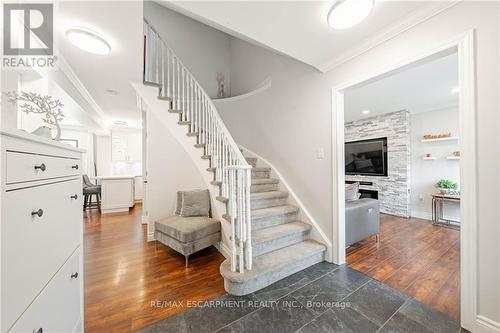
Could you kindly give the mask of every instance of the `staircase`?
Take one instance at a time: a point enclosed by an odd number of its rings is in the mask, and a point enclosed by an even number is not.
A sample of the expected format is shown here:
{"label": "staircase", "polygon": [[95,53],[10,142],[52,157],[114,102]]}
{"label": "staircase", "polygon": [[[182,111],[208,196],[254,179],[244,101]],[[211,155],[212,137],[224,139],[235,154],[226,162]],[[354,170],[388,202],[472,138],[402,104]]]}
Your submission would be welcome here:
{"label": "staircase", "polygon": [[[288,193],[280,190],[280,179],[271,178],[271,169],[266,167],[259,167],[257,158],[246,157],[247,162],[252,166],[250,196],[253,256],[253,269],[242,274],[232,272],[228,260],[222,263],[220,270],[225,282],[225,290],[229,293],[235,295],[245,295],[263,288],[279,280],[324,260],[325,245],[309,239],[312,226],[299,220],[299,208],[288,204]],[[227,202],[227,198],[217,197],[220,202]],[[228,214],[222,216],[227,220]]]}
{"label": "staircase", "polygon": [[215,209],[218,218],[228,223],[222,223],[230,254],[220,267],[221,274],[224,278],[226,292],[236,295],[245,295],[265,287],[283,278],[324,260],[326,247],[322,244],[308,239],[312,226],[299,220],[299,208],[288,204],[288,193],[280,190],[280,180],[271,178],[271,168],[258,167],[256,158],[249,157],[245,158],[221,119],[211,99],[172,50],[146,20],[144,26],[145,39],[144,58],[144,84],[158,89],[157,99],[163,103],[166,111],[176,116],[177,125],[185,128],[186,137],[195,139],[195,144],[190,148],[199,150],[199,158],[208,162],[210,166],[201,172],[209,172],[212,176],[209,185],[222,209]]}

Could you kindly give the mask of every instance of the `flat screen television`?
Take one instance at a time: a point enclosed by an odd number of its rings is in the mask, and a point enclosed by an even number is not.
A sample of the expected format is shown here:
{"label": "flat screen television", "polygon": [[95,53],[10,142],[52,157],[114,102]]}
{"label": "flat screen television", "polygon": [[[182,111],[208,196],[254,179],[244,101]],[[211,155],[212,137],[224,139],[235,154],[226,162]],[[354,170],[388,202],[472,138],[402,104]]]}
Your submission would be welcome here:
{"label": "flat screen television", "polygon": [[387,164],[387,137],[355,141],[345,143],[345,171],[346,175],[358,175],[381,176],[387,176],[388,169]]}

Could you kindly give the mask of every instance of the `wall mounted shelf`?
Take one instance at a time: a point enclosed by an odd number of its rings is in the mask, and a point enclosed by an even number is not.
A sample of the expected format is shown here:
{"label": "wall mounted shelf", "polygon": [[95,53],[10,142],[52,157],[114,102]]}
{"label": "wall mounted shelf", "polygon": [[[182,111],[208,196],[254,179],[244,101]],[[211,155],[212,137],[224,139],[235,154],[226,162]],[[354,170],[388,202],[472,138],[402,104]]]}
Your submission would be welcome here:
{"label": "wall mounted shelf", "polygon": [[455,136],[451,137],[440,138],[432,139],[423,139],[420,141],[424,143],[427,142],[431,142],[448,141],[457,140],[460,138],[458,137]]}
{"label": "wall mounted shelf", "polygon": [[426,160],[436,160],[436,157],[424,157],[421,159]]}
{"label": "wall mounted shelf", "polygon": [[447,156],[446,159],[451,160],[460,160],[460,156]]}

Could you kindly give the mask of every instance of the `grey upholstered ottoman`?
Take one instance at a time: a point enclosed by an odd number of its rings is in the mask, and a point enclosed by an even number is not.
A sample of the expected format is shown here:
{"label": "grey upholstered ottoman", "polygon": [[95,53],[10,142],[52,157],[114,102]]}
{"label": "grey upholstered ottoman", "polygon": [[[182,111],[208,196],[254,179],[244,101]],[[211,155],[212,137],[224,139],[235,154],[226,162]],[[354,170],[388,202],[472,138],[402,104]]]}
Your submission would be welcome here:
{"label": "grey upholstered ottoman", "polygon": [[182,254],[186,257],[186,268],[188,265],[188,261],[189,255],[215,244],[221,240],[221,228],[220,221],[205,216],[185,217],[174,215],[159,221],[155,222],[155,234],[156,240]]}
{"label": "grey upholstered ottoman", "polygon": [[377,235],[377,241],[379,240],[380,228],[379,201],[375,199],[366,198],[350,201],[346,201],[345,206],[345,215],[346,237],[346,246],[349,246],[357,242],[374,235]]}

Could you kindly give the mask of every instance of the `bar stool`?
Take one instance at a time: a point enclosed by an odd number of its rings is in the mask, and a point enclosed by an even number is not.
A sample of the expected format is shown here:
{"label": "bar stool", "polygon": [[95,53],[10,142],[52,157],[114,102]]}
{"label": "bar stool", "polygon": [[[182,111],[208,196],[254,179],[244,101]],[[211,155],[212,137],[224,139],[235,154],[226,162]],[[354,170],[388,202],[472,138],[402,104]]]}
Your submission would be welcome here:
{"label": "bar stool", "polygon": [[[101,209],[101,186],[95,184],[91,182],[88,176],[89,175],[84,174],[83,176],[82,174],[83,182],[83,189],[84,201],[83,210],[87,209],[96,208]],[[95,195],[96,197],[96,202],[92,204],[92,196]]]}

